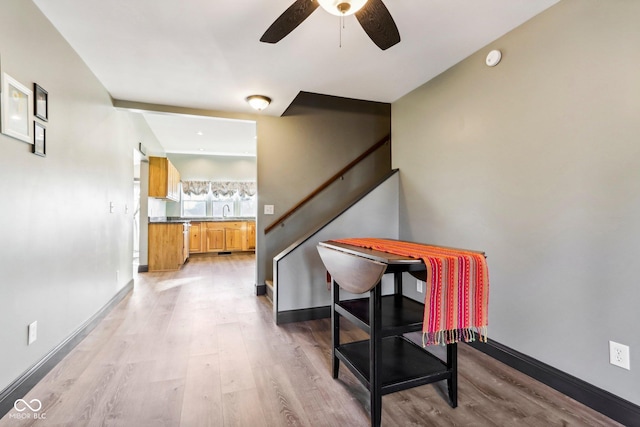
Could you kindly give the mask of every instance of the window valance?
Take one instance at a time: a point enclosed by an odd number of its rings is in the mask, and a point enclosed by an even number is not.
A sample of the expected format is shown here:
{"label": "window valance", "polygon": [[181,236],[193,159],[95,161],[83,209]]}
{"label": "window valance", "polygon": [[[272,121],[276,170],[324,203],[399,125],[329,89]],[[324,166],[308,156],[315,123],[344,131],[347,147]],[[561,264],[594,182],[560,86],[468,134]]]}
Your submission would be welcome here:
{"label": "window valance", "polygon": [[251,197],[255,195],[257,191],[257,186],[255,182],[237,182],[238,194],[241,198],[247,198]]}
{"label": "window valance", "polygon": [[211,182],[211,191],[214,198],[219,199],[237,197],[244,199],[249,198],[255,195],[257,190],[256,182],[244,182],[228,181],[226,182]]}
{"label": "window valance", "polygon": [[190,195],[204,195],[209,192],[209,188],[211,183],[208,181],[182,181],[182,188],[184,193]]}
{"label": "window valance", "polygon": [[242,199],[246,199],[255,195],[257,191],[257,187],[256,182],[219,181],[182,181],[183,191],[185,194],[192,195],[201,195],[208,194],[210,190],[214,199],[225,199],[234,197],[238,197]]}

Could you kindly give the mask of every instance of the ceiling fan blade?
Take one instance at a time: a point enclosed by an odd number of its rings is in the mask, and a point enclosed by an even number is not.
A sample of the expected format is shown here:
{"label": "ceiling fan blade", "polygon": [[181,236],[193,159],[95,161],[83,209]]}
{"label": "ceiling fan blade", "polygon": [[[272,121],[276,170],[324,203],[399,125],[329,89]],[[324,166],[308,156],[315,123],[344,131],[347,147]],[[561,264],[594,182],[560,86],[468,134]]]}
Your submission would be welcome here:
{"label": "ceiling fan blade", "polygon": [[261,42],[272,43],[277,43],[291,32],[307,18],[319,5],[318,1],[306,0],[296,0],[287,10],[278,17],[262,36],[260,40]]}
{"label": "ceiling fan blade", "polygon": [[400,35],[397,27],[391,15],[386,7],[381,0],[368,0],[367,4],[355,14],[358,21],[370,38],[380,49],[385,50],[400,42]]}

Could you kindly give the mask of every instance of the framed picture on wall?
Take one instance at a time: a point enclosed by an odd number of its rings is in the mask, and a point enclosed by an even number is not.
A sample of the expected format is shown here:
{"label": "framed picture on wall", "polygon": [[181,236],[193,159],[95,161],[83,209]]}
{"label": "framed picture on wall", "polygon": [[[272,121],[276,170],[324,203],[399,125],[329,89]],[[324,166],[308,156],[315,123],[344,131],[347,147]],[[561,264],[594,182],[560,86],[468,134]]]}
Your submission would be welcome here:
{"label": "framed picture on wall", "polygon": [[43,125],[39,123],[34,121],[34,136],[33,153],[40,156],[45,157],[46,155],[46,129]]}
{"label": "framed picture on wall", "polygon": [[44,121],[48,121],[48,92],[41,87],[36,83],[34,83],[34,110],[35,116],[39,119]]}
{"label": "framed picture on wall", "polygon": [[33,114],[32,91],[17,81],[7,74],[3,73],[2,89],[1,128],[2,133],[28,143],[33,144],[32,136],[31,119]]}

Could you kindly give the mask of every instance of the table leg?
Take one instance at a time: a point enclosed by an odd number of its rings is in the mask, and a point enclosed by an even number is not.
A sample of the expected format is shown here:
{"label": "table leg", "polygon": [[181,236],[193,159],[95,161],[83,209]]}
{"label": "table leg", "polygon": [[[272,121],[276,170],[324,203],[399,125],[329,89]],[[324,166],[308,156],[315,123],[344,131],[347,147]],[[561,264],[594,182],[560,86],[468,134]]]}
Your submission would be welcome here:
{"label": "table leg", "polygon": [[382,344],[381,327],[381,319],[382,299],[381,297],[382,289],[381,281],[370,291],[369,305],[370,321],[370,344],[369,342],[370,364],[370,397],[371,427],[380,427],[381,423],[381,410],[382,406],[381,383],[381,348]]}
{"label": "table leg", "polygon": [[402,272],[394,272],[394,305],[401,308],[403,299],[403,287]]}
{"label": "table leg", "polygon": [[336,282],[332,280],[331,292],[332,296],[331,311],[332,339],[332,374],[334,379],[338,378],[339,368],[339,361],[336,355],[335,349],[340,345],[340,321],[339,314],[335,313],[335,308],[336,304],[339,304],[339,287]]}
{"label": "table leg", "polygon": [[447,344],[447,368],[451,373],[451,378],[447,380],[450,403],[451,408],[457,408],[457,343]]}
{"label": "table leg", "polygon": [[403,290],[402,272],[395,272],[394,275],[394,294],[398,294],[402,296]]}

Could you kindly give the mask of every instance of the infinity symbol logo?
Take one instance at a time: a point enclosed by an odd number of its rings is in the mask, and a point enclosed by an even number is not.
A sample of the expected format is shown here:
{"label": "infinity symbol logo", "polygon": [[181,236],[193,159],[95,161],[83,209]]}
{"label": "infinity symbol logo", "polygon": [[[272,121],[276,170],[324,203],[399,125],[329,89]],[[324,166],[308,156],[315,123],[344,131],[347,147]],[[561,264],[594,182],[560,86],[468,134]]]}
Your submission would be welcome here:
{"label": "infinity symbol logo", "polygon": [[[33,412],[37,412],[41,410],[42,406],[42,405],[41,401],[37,399],[32,399],[28,404],[25,400],[21,399],[19,399],[15,401],[14,405],[14,409],[19,412],[23,412],[24,411],[28,408],[29,409]],[[19,404],[25,405],[19,408]],[[30,405],[32,403],[33,407]]]}

